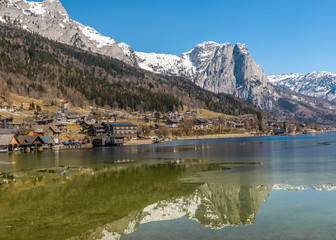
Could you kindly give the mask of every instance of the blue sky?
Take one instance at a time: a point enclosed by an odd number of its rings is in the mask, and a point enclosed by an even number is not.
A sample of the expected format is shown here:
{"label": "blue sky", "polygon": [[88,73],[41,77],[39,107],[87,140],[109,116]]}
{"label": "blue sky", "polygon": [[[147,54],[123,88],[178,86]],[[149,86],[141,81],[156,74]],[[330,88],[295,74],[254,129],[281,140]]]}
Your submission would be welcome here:
{"label": "blue sky", "polygon": [[325,0],[229,0],[96,0],[60,0],[68,12],[71,18],[83,24],[94,28],[104,35],[112,37],[118,42],[125,42],[133,47],[135,51],[166,53],[178,55],[191,49],[197,44],[206,41],[214,41],[219,43],[232,42],[246,43],[252,56],[258,64],[262,66],[268,75],[294,72],[305,73],[313,71],[327,71],[336,72],[336,1]]}

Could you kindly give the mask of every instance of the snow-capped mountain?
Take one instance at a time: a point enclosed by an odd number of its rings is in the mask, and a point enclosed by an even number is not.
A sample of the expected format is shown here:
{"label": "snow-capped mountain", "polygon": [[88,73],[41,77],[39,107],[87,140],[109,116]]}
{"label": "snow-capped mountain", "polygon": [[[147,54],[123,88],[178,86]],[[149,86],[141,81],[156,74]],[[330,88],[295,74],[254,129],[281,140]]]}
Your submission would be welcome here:
{"label": "snow-capped mountain", "polygon": [[210,91],[217,93],[227,93],[250,101],[256,105],[264,109],[273,109],[273,101],[280,97],[274,90],[273,86],[268,83],[267,77],[262,68],[254,62],[245,44],[239,44],[233,45],[229,43],[220,44],[213,42],[205,42],[197,45],[191,50],[178,56],[165,54],[134,52],[131,47],[123,43],[119,46],[124,50],[124,54],[130,58],[136,60],[135,64],[141,68],[159,74],[186,77],[199,86]]}
{"label": "snow-capped mountain", "polygon": [[269,77],[270,82],[275,85],[279,86],[283,86],[302,94],[319,98],[325,99],[331,101],[336,101],[336,74],[329,72],[321,71],[323,72],[315,72],[309,73],[305,75],[296,73],[288,74],[285,73],[281,75],[277,76],[273,75]]}
{"label": "snow-capped mountain", "polygon": [[[184,77],[189,79],[197,85],[203,88],[216,93],[227,93],[249,101],[266,111],[280,117],[295,118],[302,121],[312,121],[328,125],[333,124],[336,120],[336,104],[323,99],[308,97],[287,88],[272,85],[261,67],[254,61],[245,44],[237,44],[233,45],[229,43],[220,44],[213,42],[205,42],[197,45],[191,50],[178,56],[165,54],[135,52],[131,47],[124,43],[117,44],[113,38],[103,36],[92,28],[83,25],[71,19],[59,0],[45,0],[41,2],[32,2],[24,0],[0,0],[0,23],[11,24],[59,42],[118,59],[128,64],[159,74]],[[327,94],[330,100],[333,93],[331,89]],[[327,89],[322,89],[317,91],[327,92]]]}
{"label": "snow-capped mountain", "polygon": [[125,63],[133,65],[133,61],[126,56],[113,38],[103,36],[92,28],[83,25],[71,19],[63,6],[59,0],[45,0],[42,2],[29,2],[25,0],[0,0],[0,22],[18,26],[28,31],[36,33],[48,38],[54,40],[83,49],[118,59],[125,62]]}

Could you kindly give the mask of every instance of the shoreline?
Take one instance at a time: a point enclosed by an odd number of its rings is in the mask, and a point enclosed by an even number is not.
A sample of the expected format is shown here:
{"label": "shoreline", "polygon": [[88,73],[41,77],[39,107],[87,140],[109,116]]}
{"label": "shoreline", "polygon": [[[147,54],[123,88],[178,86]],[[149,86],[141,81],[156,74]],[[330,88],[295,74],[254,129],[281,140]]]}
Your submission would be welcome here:
{"label": "shoreline", "polygon": [[248,137],[263,136],[267,136],[265,135],[255,135],[248,133],[232,133],[228,134],[215,134],[209,135],[195,136],[191,136],[179,137],[173,140],[173,141],[190,140],[198,140],[211,139],[215,139],[232,138],[239,138]]}
{"label": "shoreline", "polygon": [[[174,138],[171,140],[159,142],[162,143],[178,141],[197,140],[216,139],[236,138],[253,137],[255,137],[270,136],[265,134],[257,135],[249,133],[232,133],[228,134],[216,134],[197,136],[187,136]],[[150,144],[147,140],[146,144],[145,142],[135,142],[124,144],[124,146],[131,146],[142,145],[146,145],[157,144],[152,142]]]}

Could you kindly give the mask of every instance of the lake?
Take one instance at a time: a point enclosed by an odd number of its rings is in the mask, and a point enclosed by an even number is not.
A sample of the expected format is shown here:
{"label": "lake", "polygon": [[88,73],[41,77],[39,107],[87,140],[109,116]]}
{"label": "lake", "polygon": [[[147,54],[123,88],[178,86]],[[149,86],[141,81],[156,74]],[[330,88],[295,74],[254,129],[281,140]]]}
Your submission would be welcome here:
{"label": "lake", "polygon": [[63,151],[56,152],[48,151],[37,153],[0,153],[0,220],[0,239],[178,239],[336,239],[336,133],[330,132],[314,135],[257,137],[242,138],[198,140],[168,142],[154,145]]}

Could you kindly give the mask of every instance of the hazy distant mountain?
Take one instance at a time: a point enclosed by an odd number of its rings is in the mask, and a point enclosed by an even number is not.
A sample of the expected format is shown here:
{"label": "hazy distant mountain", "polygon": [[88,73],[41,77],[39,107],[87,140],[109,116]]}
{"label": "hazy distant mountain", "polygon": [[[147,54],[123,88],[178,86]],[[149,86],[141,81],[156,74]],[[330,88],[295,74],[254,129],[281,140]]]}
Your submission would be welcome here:
{"label": "hazy distant mountain", "polygon": [[296,73],[287,74],[285,73],[281,75],[277,76],[273,75],[269,77],[270,82],[275,85],[279,86],[283,86],[288,88],[299,93],[304,94],[310,96],[321,98],[331,101],[336,101],[336,74],[329,72],[322,71],[324,72],[315,72],[309,73],[305,75]]}
{"label": "hazy distant mountain", "polygon": [[15,25],[31,32],[37,33],[45,37],[86,50],[116,58],[126,63],[133,65],[133,61],[126,57],[113,38],[103,36],[92,28],[83,25],[71,19],[63,6],[59,0],[45,0],[42,2],[29,2],[25,0],[0,0],[0,22]]}

